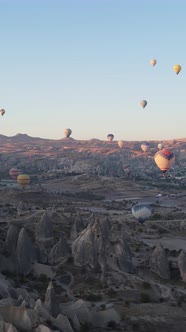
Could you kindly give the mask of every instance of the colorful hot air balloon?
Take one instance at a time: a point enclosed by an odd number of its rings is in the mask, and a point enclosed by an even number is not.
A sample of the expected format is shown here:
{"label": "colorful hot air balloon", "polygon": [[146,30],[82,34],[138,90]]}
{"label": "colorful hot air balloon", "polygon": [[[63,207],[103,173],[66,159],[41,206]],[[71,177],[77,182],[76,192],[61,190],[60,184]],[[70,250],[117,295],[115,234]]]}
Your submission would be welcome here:
{"label": "colorful hot air balloon", "polygon": [[118,142],[118,146],[121,148],[125,147],[124,146],[124,141],[120,140]]}
{"label": "colorful hot air balloon", "polygon": [[145,152],[147,152],[150,148],[150,144],[146,142],[145,142],[141,144],[141,149]]}
{"label": "colorful hot air balloon", "polygon": [[177,64],[173,66],[173,69],[177,75],[178,75],[181,70],[182,69],[180,65]]}
{"label": "colorful hot air balloon", "polygon": [[166,149],[162,149],[155,154],[154,159],[154,160],[156,164],[160,169],[163,173],[164,176],[166,172],[166,171],[170,169],[170,168],[173,164],[175,160],[175,157],[172,151]]}
{"label": "colorful hot air balloon", "polygon": [[141,203],[139,203],[135,205],[132,208],[132,214],[140,223],[144,223],[145,221],[146,220],[151,216],[152,212],[152,210],[149,204]]}
{"label": "colorful hot air balloon", "polygon": [[20,184],[23,188],[27,186],[30,182],[30,176],[26,174],[20,174],[19,176],[18,174],[17,180],[18,184]]}
{"label": "colorful hot air balloon", "polygon": [[158,60],[152,59],[151,58],[150,63],[153,67],[154,66],[156,65],[157,61]]}
{"label": "colorful hot air balloon", "polygon": [[12,168],[9,170],[9,174],[12,179],[16,180],[19,174],[20,176],[21,172],[21,171],[16,168]]}
{"label": "colorful hot air balloon", "polygon": [[158,149],[161,150],[164,148],[164,145],[161,143],[158,144]]}
{"label": "colorful hot air balloon", "polygon": [[68,138],[72,133],[72,130],[70,128],[66,128],[64,131],[64,135]]}
{"label": "colorful hot air balloon", "polygon": [[144,109],[146,107],[147,103],[147,101],[146,100],[142,100],[141,99],[140,104]]}
{"label": "colorful hot air balloon", "polygon": [[107,137],[108,141],[110,141],[110,142],[114,139],[114,135],[112,134],[108,134]]}
{"label": "colorful hot air balloon", "polygon": [[0,113],[2,117],[5,113],[5,110],[4,109],[0,109]]}

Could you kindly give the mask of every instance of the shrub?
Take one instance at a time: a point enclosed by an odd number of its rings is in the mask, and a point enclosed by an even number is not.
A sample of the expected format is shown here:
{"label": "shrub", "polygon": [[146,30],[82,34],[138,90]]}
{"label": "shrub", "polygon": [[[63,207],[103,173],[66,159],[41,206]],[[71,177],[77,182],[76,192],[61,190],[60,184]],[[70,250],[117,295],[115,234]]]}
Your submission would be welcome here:
{"label": "shrub", "polygon": [[110,297],[114,297],[118,294],[117,293],[113,288],[111,288],[107,291],[107,295]]}
{"label": "shrub", "polygon": [[142,292],[140,296],[141,302],[142,303],[147,303],[151,302],[150,295],[148,293],[144,292]]}
{"label": "shrub", "polygon": [[98,301],[102,300],[102,295],[101,294],[90,293],[88,294],[87,294],[83,297],[88,301]]}
{"label": "shrub", "polygon": [[91,327],[91,324],[87,322],[85,323],[84,323],[81,325],[80,332],[85,332],[90,331]]}
{"label": "shrub", "polygon": [[108,322],[107,327],[113,328],[112,329],[117,327],[117,323],[113,320],[112,320]]}
{"label": "shrub", "polygon": [[145,282],[144,280],[143,284],[143,288],[146,289],[150,289],[151,288],[151,284],[149,282]]}

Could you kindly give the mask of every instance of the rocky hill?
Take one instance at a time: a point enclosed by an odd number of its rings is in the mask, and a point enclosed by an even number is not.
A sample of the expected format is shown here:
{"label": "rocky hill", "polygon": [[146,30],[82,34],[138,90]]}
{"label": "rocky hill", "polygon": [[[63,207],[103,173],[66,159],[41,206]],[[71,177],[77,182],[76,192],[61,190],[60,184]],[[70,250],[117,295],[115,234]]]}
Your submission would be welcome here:
{"label": "rocky hill", "polygon": [[[51,140],[36,138],[18,134],[14,137],[1,137],[0,203],[0,331],[72,332],[79,331],[171,331],[186,331],[186,293],[185,289],[186,275],[186,210],[185,206],[186,198],[185,170],[186,164],[186,139],[167,141],[162,143],[174,152],[176,157],[175,164],[166,177],[162,177],[161,173],[155,164],[153,158],[158,142],[150,142],[150,150],[145,154],[140,148],[140,142],[126,142],[121,150],[115,142],[108,142],[95,139],[88,141],[79,141],[72,139]],[[131,212],[133,204],[146,202],[152,207],[152,215],[142,226],[133,216]],[[23,189],[9,175],[10,167],[16,167],[31,176],[31,183]]]}

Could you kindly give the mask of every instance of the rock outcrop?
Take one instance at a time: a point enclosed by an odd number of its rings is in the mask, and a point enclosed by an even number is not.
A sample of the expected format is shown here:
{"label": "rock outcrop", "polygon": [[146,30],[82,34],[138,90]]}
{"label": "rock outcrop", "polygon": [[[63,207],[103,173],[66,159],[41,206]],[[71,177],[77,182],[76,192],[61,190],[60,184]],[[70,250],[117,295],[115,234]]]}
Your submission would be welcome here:
{"label": "rock outcrop", "polygon": [[51,213],[45,211],[37,225],[35,233],[36,243],[39,243],[37,244],[42,245],[47,248],[52,246],[53,244],[54,238],[53,229],[53,225],[51,219]]}
{"label": "rock outcrop", "polygon": [[160,243],[154,250],[152,254],[149,262],[151,271],[163,279],[170,279],[170,269],[168,260],[164,249],[162,245]]}
{"label": "rock outcrop", "polygon": [[80,232],[81,233],[86,227],[86,223],[82,217],[80,211],[78,211],[78,212],[75,219],[74,223],[71,230],[71,234],[70,236],[72,240],[76,239]]}
{"label": "rock outcrop", "polygon": [[48,260],[49,264],[54,265],[54,264],[58,264],[65,261],[71,256],[71,252],[70,247],[64,237],[61,235],[59,240],[54,246],[51,250],[48,256]]}
{"label": "rock outcrop", "polygon": [[34,255],[34,252],[31,240],[27,234],[26,230],[23,228],[22,228],[19,234],[18,239],[16,252],[18,267],[18,272],[23,275],[25,276],[29,274],[31,272],[32,268],[32,263]]}
{"label": "rock outcrop", "polygon": [[56,300],[56,296],[52,281],[51,280],[46,291],[45,298],[45,306],[49,313],[54,317],[56,317],[58,314],[58,310],[59,312],[58,306]]}
{"label": "rock outcrop", "polygon": [[132,261],[132,256],[128,245],[126,240],[121,237],[119,240],[115,241],[111,240],[110,231],[111,227],[108,217],[104,220],[100,221],[94,220],[89,224],[85,230],[81,232],[77,239],[73,242],[72,247],[72,253],[74,260],[75,265],[83,266],[87,265],[94,269],[100,266],[102,273],[108,265],[112,269],[118,269],[122,271],[131,273],[134,272],[134,267]]}
{"label": "rock outcrop", "polygon": [[178,257],[178,265],[181,277],[184,282],[186,282],[186,253],[183,249]]}
{"label": "rock outcrop", "polygon": [[24,201],[20,201],[17,208],[17,212],[19,216],[21,215],[28,210],[28,206],[27,205]]}
{"label": "rock outcrop", "polygon": [[5,241],[6,245],[6,249],[9,254],[15,254],[16,249],[17,245],[18,237],[18,228],[16,226],[12,225],[10,225],[9,230],[8,228],[6,239]]}
{"label": "rock outcrop", "polygon": [[32,309],[27,309],[23,307],[7,306],[3,307],[0,307],[0,317],[2,317],[4,321],[11,323],[14,326],[19,330],[19,329],[25,331],[30,331],[37,326],[39,318],[38,319],[38,315],[36,311]]}

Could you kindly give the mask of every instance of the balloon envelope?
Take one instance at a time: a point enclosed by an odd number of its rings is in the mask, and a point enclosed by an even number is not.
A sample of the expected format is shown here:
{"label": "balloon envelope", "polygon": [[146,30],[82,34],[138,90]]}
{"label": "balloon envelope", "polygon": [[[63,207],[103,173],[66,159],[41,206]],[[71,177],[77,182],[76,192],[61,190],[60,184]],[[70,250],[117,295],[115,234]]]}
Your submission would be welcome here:
{"label": "balloon envelope", "polygon": [[170,150],[166,149],[162,149],[155,154],[154,159],[154,160],[156,164],[160,169],[163,173],[170,169],[170,168],[173,164],[175,160],[175,156],[174,155]]}
{"label": "balloon envelope", "polygon": [[66,128],[64,131],[64,135],[67,137],[69,137],[71,135],[72,131],[70,128]]}
{"label": "balloon envelope", "polygon": [[151,208],[148,204],[143,203],[139,203],[135,205],[132,208],[132,213],[135,218],[141,223],[144,223],[146,219],[147,220],[150,217],[152,213],[152,209]]}
{"label": "balloon envelope", "polygon": [[19,174],[20,176],[21,172],[21,171],[16,168],[12,168],[9,170],[9,174],[12,179],[16,180]]}
{"label": "balloon envelope", "polygon": [[124,146],[124,141],[120,140],[118,142],[118,146],[121,148],[125,147]]}
{"label": "balloon envelope", "polygon": [[146,100],[142,100],[141,99],[140,104],[144,109],[146,107],[147,103],[147,101]]}
{"label": "balloon envelope", "polygon": [[114,139],[114,135],[112,134],[108,134],[107,137],[108,141],[112,141]]}
{"label": "balloon envelope", "polygon": [[164,148],[164,145],[161,143],[158,144],[158,149],[161,150]]}
{"label": "balloon envelope", "polygon": [[27,186],[30,182],[30,176],[26,174],[20,174],[19,176],[18,174],[17,180],[18,184],[19,184],[23,187]]}
{"label": "balloon envelope", "polygon": [[145,152],[147,152],[150,148],[150,147],[149,143],[142,143],[141,145],[141,149]]}
{"label": "balloon envelope", "polygon": [[177,75],[178,75],[181,70],[181,66],[177,64],[173,66],[173,69]]}
{"label": "balloon envelope", "polygon": [[158,60],[152,59],[151,58],[150,63],[153,67],[154,66],[156,65],[157,61]]}
{"label": "balloon envelope", "polygon": [[0,113],[2,117],[5,113],[5,110],[3,109],[2,110],[1,108]]}

